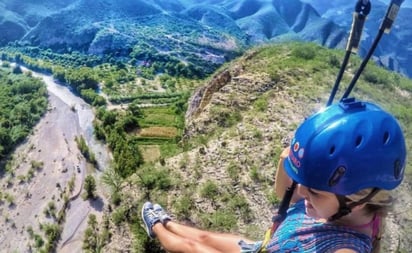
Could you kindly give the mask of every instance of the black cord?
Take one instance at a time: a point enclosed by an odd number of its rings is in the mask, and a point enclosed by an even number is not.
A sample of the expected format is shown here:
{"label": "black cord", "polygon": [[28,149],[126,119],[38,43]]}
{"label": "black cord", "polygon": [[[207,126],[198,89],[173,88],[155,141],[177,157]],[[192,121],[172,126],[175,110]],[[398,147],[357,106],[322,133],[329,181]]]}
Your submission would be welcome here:
{"label": "black cord", "polygon": [[380,30],[373,43],[368,53],[362,62],[359,68],[352,79],[351,83],[350,83],[341,99],[341,101],[349,96],[350,92],[351,92],[360,76],[367,64],[369,60],[377,46],[381,38],[384,33],[382,30]]}
{"label": "black cord", "polygon": [[392,0],[383,19],[377,35],[374,40],[374,41],[365,58],[362,62],[359,68],[345,92],[341,99],[341,101],[349,96],[350,93],[354,87],[362,72],[366,66],[369,60],[377,46],[384,33],[389,33],[392,25],[397,15],[403,0]]}
{"label": "black cord", "polygon": [[327,106],[331,105],[338,90],[339,86],[339,84],[343,76],[345,69],[350,57],[351,53],[351,51],[346,51],[346,53],[344,59],[342,63],[336,80],[334,86],[332,90],[329,98],[326,105]]}
{"label": "black cord", "polygon": [[346,48],[346,53],[344,59],[342,63],[336,80],[327,103],[326,106],[331,105],[338,90],[340,82],[343,76],[344,72],[349,60],[351,53],[357,52],[359,45],[364,25],[366,18],[370,11],[371,5],[370,1],[366,0],[359,0],[355,6],[355,11],[353,17],[351,29]]}

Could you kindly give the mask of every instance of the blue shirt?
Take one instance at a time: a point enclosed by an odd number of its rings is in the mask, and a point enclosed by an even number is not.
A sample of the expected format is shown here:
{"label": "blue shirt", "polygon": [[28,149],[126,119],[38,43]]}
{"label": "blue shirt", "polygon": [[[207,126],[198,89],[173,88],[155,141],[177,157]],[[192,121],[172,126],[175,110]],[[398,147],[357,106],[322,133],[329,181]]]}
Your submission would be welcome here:
{"label": "blue shirt", "polygon": [[[305,211],[304,200],[301,200],[288,209],[287,216],[272,236],[271,240],[266,246],[267,252],[272,253],[320,253],[332,253],[339,249],[345,248],[353,250],[360,253],[372,252],[372,241],[370,237],[362,233],[356,231],[348,227],[328,223],[320,222],[306,215]],[[258,249],[262,242],[257,242],[253,245],[248,245],[243,242],[239,242],[242,248],[241,252],[257,252]]]}

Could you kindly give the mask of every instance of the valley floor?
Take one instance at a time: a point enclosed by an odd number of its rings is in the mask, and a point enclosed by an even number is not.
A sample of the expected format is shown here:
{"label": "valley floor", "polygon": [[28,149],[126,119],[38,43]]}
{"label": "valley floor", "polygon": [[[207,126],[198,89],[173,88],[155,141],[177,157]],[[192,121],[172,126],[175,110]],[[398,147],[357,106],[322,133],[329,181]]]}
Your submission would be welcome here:
{"label": "valley floor", "polygon": [[[40,229],[40,225],[55,224],[59,211],[63,208],[64,198],[69,199],[69,205],[65,212],[65,217],[61,225],[61,239],[57,248],[57,252],[81,252],[82,243],[82,237],[87,226],[87,219],[89,214],[94,213],[99,221],[100,219],[105,200],[104,194],[99,193],[100,198],[95,201],[84,201],[81,196],[84,177],[89,173],[94,173],[89,171],[85,160],[78,150],[75,137],[85,134],[84,124],[85,116],[91,113],[91,109],[80,99],[76,101],[70,100],[66,97],[61,98],[53,93],[53,88],[48,85],[49,95],[49,110],[40,121],[27,141],[16,150],[13,156],[13,176],[7,174],[0,179],[1,193],[11,201],[0,203],[0,248],[0,252],[30,252],[35,249],[36,241],[34,235],[39,235],[46,244],[48,236]],[[40,168],[33,169],[33,163],[41,164]]]}

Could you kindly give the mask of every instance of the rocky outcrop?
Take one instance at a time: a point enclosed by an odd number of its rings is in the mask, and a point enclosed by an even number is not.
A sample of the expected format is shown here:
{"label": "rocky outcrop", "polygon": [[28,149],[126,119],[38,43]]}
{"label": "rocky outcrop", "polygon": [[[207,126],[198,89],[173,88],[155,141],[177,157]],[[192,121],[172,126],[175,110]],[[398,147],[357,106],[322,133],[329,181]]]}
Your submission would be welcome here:
{"label": "rocky outcrop", "polygon": [[223,87],[231,81],[231,76],[230,71],[226,69],[212,78],[212,80],[206,85],[199,88],[190,99],[188,109],[186,115],[186,119],[189,121],[201,113],[201,112],[207,104],[209,104],[211,98],[212,98],[213,94],[217,92]]}

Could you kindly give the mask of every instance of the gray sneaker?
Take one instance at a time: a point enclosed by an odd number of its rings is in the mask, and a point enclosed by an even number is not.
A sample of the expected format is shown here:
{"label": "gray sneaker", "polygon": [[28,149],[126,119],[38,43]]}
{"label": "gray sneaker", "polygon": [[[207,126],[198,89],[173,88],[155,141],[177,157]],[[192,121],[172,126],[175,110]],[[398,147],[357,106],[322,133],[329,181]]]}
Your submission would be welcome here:
{"label": "gray sneaker", "polygon": [[150,202],[145,202],[142,208],[141,214],[143,221],[144,222],[146,231],[149,237],[153,238],[157,237],[156,236],[152,229],[155,224],[160,221],[160,218],[157,212],[155,212],[153,208],[153,204]]}
{"label": "gray sneaker", "polygon": [[171,218],[162,207],[158,204],[154,204],[153,206],[153,210],[156,212],[159,217],[162,224],[164,224],[171,220]]}

